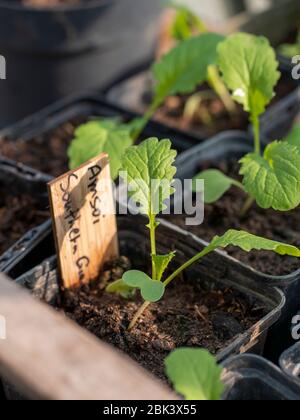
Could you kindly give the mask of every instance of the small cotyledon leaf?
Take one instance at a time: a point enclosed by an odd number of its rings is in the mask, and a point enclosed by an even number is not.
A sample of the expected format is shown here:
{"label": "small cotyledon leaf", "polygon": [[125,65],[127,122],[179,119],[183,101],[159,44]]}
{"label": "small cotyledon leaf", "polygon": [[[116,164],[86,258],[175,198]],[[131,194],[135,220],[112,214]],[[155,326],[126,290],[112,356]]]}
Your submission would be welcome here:
{"label": "small cotyledon leaf", "polygon": [[134,296],[136,289],[129,286],[122,280],[124,279],[120,279],[108,284],[105,291],[112,294],[115,293],[120,295],[126,299],[129,299]]}
{"label": "small cotyledon leaf", "polygon": [[148,275],[140,271],[136,270],[130,270],[123,275],[122,279],[126,285],[131,287],[140,289],[142,297],[145,301],[152,302],[156,302],[160,300],[163,296],[165,291],[165,286],[161,282],[156,280],[152,280]]}
{"label": "small cotyledon leaf", "polygon": [[220,199],[233,185],[237,186],[243,190],[243,186],[237,181],[225,175],[221,171],[214,169],[210,169],[200,173],[193,178],[193,192],[199,192],[197,187],[196,180],[204,180],[204,202],[208,204],[213,203]]}
{"label": "small cotyledon leaf", "polygon": [[218,366],[215,359],[208,351],[203,349],[182,348],[173,351],[165,360],[165,364],[166,374],[172,383],[175,390],[187,400],[192,400],[211,401],[220,400],[225,387],[221,380],[222,367]]}

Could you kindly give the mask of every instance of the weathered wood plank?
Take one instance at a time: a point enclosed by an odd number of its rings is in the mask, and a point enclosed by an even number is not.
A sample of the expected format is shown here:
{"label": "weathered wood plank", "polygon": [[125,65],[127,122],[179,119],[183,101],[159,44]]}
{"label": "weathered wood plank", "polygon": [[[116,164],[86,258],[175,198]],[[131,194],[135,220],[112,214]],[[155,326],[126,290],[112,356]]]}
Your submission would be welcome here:
{"label": "weathered wood plank", "polygon": [[173,399],[174,395],[170,390],[151,376],[126,356],[102,342],[48,306],[32,298],[30,294],[0,274],[0,315],[6,319],[6,340],[0,339],[0,374],[7,378],[29,397],[33,399],[68,400],[97,400],[106,399],[110,400]]}

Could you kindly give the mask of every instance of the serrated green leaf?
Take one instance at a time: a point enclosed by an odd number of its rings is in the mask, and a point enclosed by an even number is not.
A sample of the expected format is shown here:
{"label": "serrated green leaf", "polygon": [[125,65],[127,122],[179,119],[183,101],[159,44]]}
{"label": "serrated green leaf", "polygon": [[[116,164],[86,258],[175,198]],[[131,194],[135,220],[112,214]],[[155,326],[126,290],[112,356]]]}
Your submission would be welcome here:
{"label": "serrated green leaf", "polygon": [[204,180],[204,202],[208,204],[213,203],[220,199],[233,185],[243,188],[241,184],[237,181],[223,174],[221,171],[212,169],[201,172],[193,178],[193,191],[196,192],[198,191],[196,183],[197,180]]}
{"label": "serrated green leaf", "polygon": [[142,297],[145,301],[152,302],[157,302],[164,296],[165,288],[162,282],[156,280],[152,280],[149,276],[142,272],[137,270],[132,270],[125,273],[122,278],[125,284],[131,287],[140,289]]}
{"label": "serrated green leaf", "polygon": [[297,247],[260,237],[249,233],[244,231],[233,230],[229,230],[222,236],[216,236],[212,241],[209,246],[210,249],[223,248],[230,246],[234,246],[238,247],[247,252],[254,250],[259,250],[272,251],[280,255],[287,255],[295,257],[300,257],[300,251]]}
{"label": "serrated green leaf", "polygon": [[276,55],[267,38],[243,33],[238,33],[230,36],[218,46],[219,58],[218,62],[224,81],[228,88],[232,91],[233,97],[237,102],[243,105],[245,111],[250,113],[258,117],[265,112],[266,107],[270,102],[274,95],[274,89],[280,77],[278,70],[279,63],[276,59]]}
{"label": "serrated green leaf", "polygon": [[152,69],[154,77],[157,83],[155,89],[155,95],[154,104],[161,104],[167,96],[179,94],[185,94],[193,92],[198,85],[207,80],[207,70],[209,65],[215,65],[217,61],[217,46],[225,37],[212,33],[204,33],[204,34],[194,37],[182,42],[161,59],[158,63],[154,64]]}
{"label": "serrated green leaf", "polygon": [[291,145],[286,142],[276,142],[268,145],[264,153],[263,157],[255,153],[248,154],[240,160],[241,166],[240,174],[243,175],[243,184],[245,189],[256,201],[259,206],[265,209],[271,208],[281,211],[288,211],[297,207],[300,203],[300,150],[295,146]]}
{"label": "serrated green leaf", "polygon": [[106,288],[106,292],[111,293],[115,293],[119,294],[126,299],[128,299],[132,297],[135,293],[135,288],[133,288],[127,285],[123,280],[124,279],[119,279],[109,284]]}
{"label": "serrated green leaf", "polygon": [[156,138],[150,138],[137,146],[133,146],[127,149],[122,158],[122,166],[123,170],[127,175],[127,181],[130,187],[129,194],[135,202],[140,205],[140,213],[150,216],[159,214],[165,207],[163,202],[171,196],[175,192],[171,185],[177,169],[172,165],[176,158],[177,152],[171,149],[171,144],[170,140],[162,140],[160,141]]}
{"label": "serrated green leaf", "polygon": [[161,280],[164,273],[168,266],[175,256],[176,252],[172,252],[166,255],[153,255],[152,258],[155,265],[156,271],[157,280]]}
{"label": "serrated green leaf", "polygon": [[70,169],[74,169],[103,152],[106,152],[109,156],[110,161],[111,175],[113,179],[116,179],[121,166],[121,158],[126,149],[133,144],[130,128],[115,119],[106,119],[101,120],[94,120],[80,126],[75,132],[75,137],[72,141],[68,151]]}
{"label": "serrated green leaf", "polygon": [[179,394],[183,395],[186,400],[190,400],[211,401],[220,400],[225,387],[221,381],[222,368],[218,366],[214,357],[207,351],[202,349],[182,348],[173,351],[165,360],[166,374],[172,383],[174,388]]}
{"label": "serrated green leaf", "polygon": [[296,146],[300,149],[300,123],[299,123],[297,124],[296,124],[285,138],[284,140],[288,142],[290,144]]}

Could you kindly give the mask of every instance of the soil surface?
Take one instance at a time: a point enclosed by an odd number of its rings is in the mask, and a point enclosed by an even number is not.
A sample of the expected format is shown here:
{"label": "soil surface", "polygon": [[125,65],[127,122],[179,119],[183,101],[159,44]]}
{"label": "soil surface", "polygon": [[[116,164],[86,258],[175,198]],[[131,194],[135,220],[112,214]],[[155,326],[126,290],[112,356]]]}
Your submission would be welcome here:
{"label": "soil surface", "polygon": [[119,259],[107,265],[99,279],[90,287],[85,286],[78,290],[65,292],[65,296],[63,308],[66,314],[80,325],[107,342],[119,348],[147,369],[160,378],[165,379],[164,374],[163,360],[173,349],[184,346],[205,348],[215,354],[226,346],[239,334],[251,327],[268,312],[261,303],[230,289],[213,288],[205,291],[200,282],[190,281],[184,278],[178,279],[168,286],[164,298],[159,302],[151,305],[131,332],[126,331],[130,321],[142,302],[138,295],[133,300],[126,300],[118,295],[107,294],[104,290],[107,283],[120,278],[125,270],[130,269],[131,264],[125,256]]}
{"label": "soil surface", "polygon": [[[254,203],[246,218],[238,217],[246,201],[246,194],[236,187],[232,187],[217,203],[205,205],[204,223],[199,226],[186,226],[184,216],[174,216],[168,217],[168,220],[183,228],[188,230],[205,240],[209,241],[216,235],[222,235],[229,229],[242,229],[254,234],[300,247],[300,208],[294,210],[287,213],[261,209]],[[237,259],[266,274],[275,275],[284,275],[292,273],[300,268],[300,261],[296,258],[285,256],[280,256],[272,252],[254,251],[247,253],[237,248],[228,248],[227,252]],[[228,162],[222,162],[218,165],[211,162],[207,162],[199,166],[199,172],[206,169],[216,168],[221,170],[226,174],[236,179],[242,180],[238,177],[239,165],[236,160]]]}
{"label": "soil surface", "polygon": [[31,196],[22,194],[18,196],[7,194],[7,190],[3,188],[0,188],[0,256],[8,249],[28,231],[42,223],[50,217],[50,212],[47,210],[41,210],[38,201],[34,200]]}
{"label": "soil surface", "polygon": [[51,130],[45,134],[36,137],[27,141],[19,138],[16,142],[6,138],[0,138],[0,150],[1,154],[9,158],[23,163],[50,175],[56,177],[61,175],[68,170],[68,159],[67,152],[69,144],[74,137],[74,130],[80,125],[88,120],[84,118],[77,118],[63,124],[58,127],[58,128]]}

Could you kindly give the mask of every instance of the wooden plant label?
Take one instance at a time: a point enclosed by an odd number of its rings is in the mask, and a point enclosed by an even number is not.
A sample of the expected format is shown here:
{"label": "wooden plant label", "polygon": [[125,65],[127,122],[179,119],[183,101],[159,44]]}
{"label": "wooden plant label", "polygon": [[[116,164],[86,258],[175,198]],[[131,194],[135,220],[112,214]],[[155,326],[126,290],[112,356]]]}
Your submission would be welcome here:
{"label": "wooden plant label", "polygon": [[75,170],[71,171],[52,181],[48,185],[57,250],[64,287],[68,288],[88,283],[97,278],[105,261],[118,257],[118,247],[117,228],[109,163],[107,154],[102,153],[101,155],[92,159]]}

